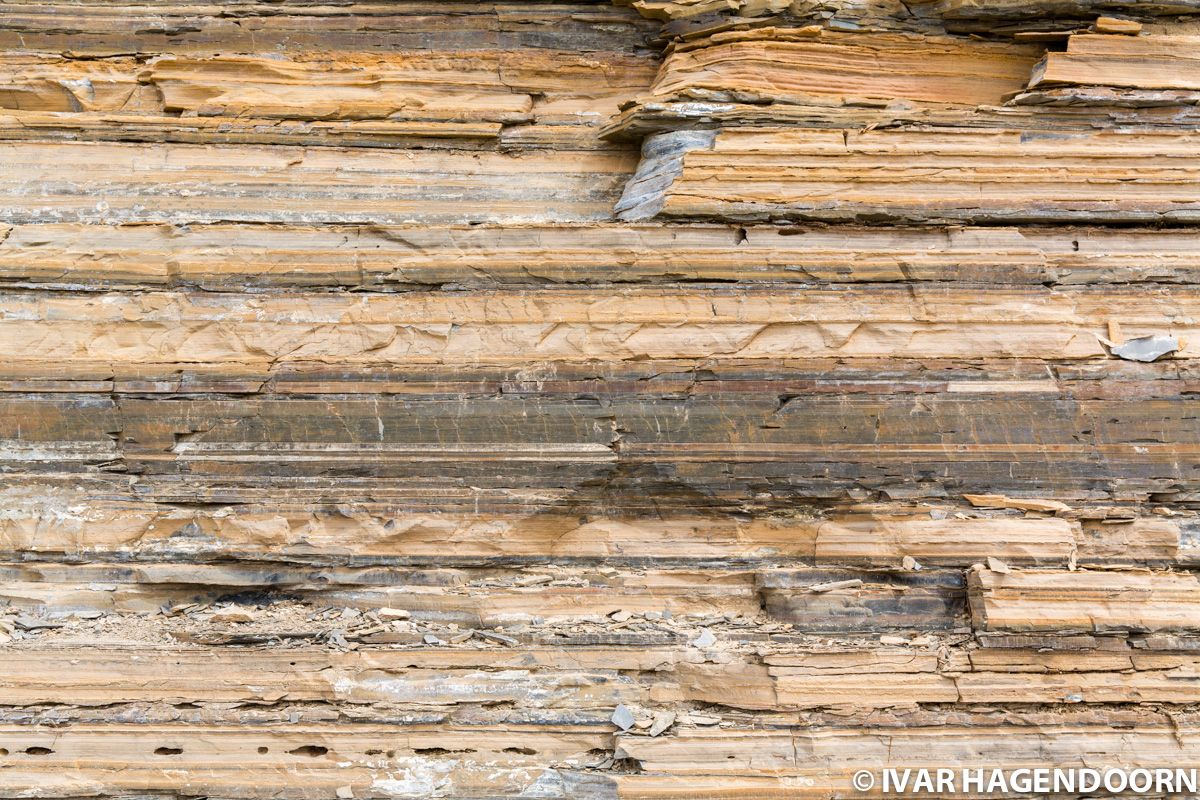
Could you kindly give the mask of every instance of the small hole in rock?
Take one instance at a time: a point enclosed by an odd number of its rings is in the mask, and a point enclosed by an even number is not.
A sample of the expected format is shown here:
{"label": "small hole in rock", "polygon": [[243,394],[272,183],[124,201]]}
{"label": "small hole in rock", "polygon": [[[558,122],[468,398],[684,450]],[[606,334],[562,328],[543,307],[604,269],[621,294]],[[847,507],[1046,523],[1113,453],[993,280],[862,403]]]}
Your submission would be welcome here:
{"label": "small hole in rock", "polygon": [[266,754],[269,752],[269,748],[265,746],[261,746],[257,748],[257,752],[260,754]]}
{"label": "small hole in rock", "polygon": [[183,750],[182,748],[166,747],[159,747],[154,750],[155,755],[165,756],[168,755],[177,755],[182,754]]}
{"label": "small hole in rock", "polygon": [[34,747],[29,747],[24,750],[25,753],[31,755],[47,755],[54,752],[52,749],[38,746],[32,746]]}
{"label": "small hole in rock", "polygon": [[289,754],[316,757],[327,754],[329,751],[327,747],[310,745],[305,745],[288,751]]}
{"label": "small hole in rock", "polygon": [[505,753],[527,755],[536,755],[537,751],[534,749],[526,747],[507,747],[501,751]]}

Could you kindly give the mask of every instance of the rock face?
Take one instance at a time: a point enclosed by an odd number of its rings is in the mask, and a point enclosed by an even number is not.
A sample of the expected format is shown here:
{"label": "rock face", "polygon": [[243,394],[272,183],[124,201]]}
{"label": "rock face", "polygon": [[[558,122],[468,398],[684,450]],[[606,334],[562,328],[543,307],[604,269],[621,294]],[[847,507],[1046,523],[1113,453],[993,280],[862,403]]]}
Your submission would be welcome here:
{"label": "rock face", "polygon": [[190,4],[0,1],[0,798],[555,798],[562,800],[863,797],[850,778],[862,768],[1190,767],[1200,755],[1200,425],[1197,421],[1200,241],[1200,3],[1073,0],[685,0]]}

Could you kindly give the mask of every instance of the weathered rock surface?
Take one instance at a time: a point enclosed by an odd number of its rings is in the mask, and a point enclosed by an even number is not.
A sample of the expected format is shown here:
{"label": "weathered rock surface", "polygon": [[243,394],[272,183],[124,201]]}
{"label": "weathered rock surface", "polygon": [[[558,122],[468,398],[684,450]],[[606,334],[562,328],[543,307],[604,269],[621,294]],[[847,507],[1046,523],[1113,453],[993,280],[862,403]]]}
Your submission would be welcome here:
{"label": "weathered rock surface", "polygon": [[1195,341],[1200,341],[1200,77],[1198,3],[1101,0],[730,0],[136,3],[6,1],[0,10],[0,798],[557,798],[564,800],[865,797],[850,782],[857,769],[1192,765],[1200,754],[1200,434]]}

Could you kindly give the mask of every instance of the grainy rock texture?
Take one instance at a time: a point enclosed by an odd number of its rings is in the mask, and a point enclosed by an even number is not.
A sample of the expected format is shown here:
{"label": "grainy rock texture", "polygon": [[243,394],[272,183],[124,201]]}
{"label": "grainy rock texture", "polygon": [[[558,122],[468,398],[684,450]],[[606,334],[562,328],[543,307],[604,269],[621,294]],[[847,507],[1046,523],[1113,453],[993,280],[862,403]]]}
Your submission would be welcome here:
{"label": "grainy rock texture", "polygon": [[0,20],[0,797],[288,800],[395,798],[607,800],[855,798],[854,771],[951,767],[1190,767],[1200,762],[1200,279],[1200,2],[1095,0],[467,0],[143,2],[7,0]]}

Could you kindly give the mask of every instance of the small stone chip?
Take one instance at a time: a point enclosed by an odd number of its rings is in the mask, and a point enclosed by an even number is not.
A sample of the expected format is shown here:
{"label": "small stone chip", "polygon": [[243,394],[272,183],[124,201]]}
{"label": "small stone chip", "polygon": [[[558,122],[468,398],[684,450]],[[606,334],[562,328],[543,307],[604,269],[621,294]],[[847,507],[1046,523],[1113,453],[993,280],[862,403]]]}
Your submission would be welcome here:
{"label": "small stone chip", "polygon": [[627,731],[631,729],[635,723],[635,718],[631,710],[623,704],[619,704],[616,708],[611,718],[612,723],[622,730]]}
{"label": "small stone chip", "polygon": [[1006,563],[994,557],[989,556],[987,559],[987,565],[989,570],[1001,574],[1010,574],[1012,570]]}
{"label": "small stone chip", "polygon": [[695,647],[700,648],[708,648],[715,644],[716,638],[712,631],[706,628],[690,643]]}
{"label": "small stone chip", "polygon": [[248,623],[254,621],[254,616],[244,610],[236,608],[228,608],[215,611],[210,618],[211,622],[226,624],[229,623],[235,624]]}
{"label": "small stone chip", "polygon": [[656,737],[666,731],[674,724],[676,717],[675,712],[659,712],[654,715],[653,721],[649,729],[649,736]]}
{"label": "small stone chip", "polygon": [[341,800],[350,800],[355,797],[351,786],[347,785],[336,788],[336,796]]}
{"label": "small stone chip", "polygon": [[909,571],[918,571],[922,570],[922,566],[916,559],[911,556],[905,555],[902,560],[902,568]]}

